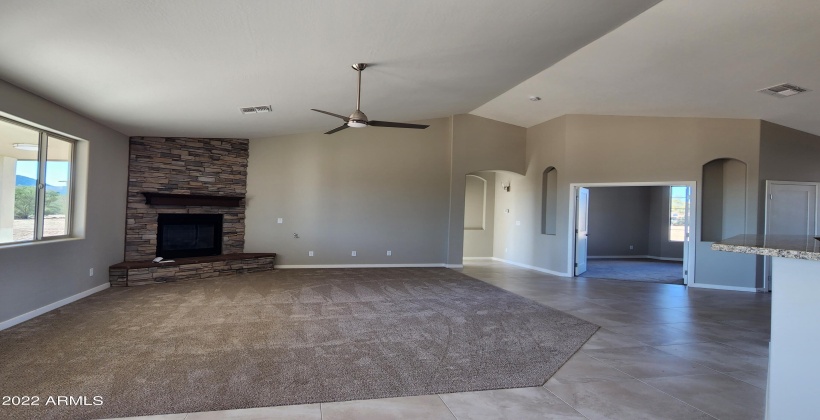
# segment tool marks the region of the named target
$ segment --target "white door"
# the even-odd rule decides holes
[[[766,188],[765,235],[815,235],[817,222],[817,191],[820,184],[803,182],[767,181]],[[771,257],[766,257],[766,269],[767,289],[771,291]]]
[[[575,259],[575,275],[577,276],[587,271],[588,226],[589,191],[587,188],[579,187],[576,194],[576,222]]]
[[[816,224],[816,205],[817,185],[812,183],[789,183],[772,181],[768,183],[768,192],[766,214],[766,224],[765,233],[769,235],[773,234],[794,235],[814,235]]]
[[[684,221],[683,255],[682,268],[683,272],[682,274],[684,285],[689,283],[688,269],[690,238],[691,214],[691,207],[690,203],[691,199],[691,188],[686,186]]]

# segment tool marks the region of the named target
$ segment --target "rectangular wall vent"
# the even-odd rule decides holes
[[[774,86],[768,87],[758,91],[775,97],[782,98],[793,96],[802,93],[810,91],[809,89],[804,88],[791,84],[785,83]]]
[[[241,106],[240,111],[244,114],[262,113],[267,112],[272,112],[272,106],[270,105],[264,105],[264,106],[242,107]]]

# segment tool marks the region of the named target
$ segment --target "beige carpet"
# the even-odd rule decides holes
[[[334,269],[286,270],[196,281],[110,289],[0,332],[0,395],[40,396],[40,407],[0,406],[0,418],[92,418],[202,411],[542,385],[599,327],[449,269],[399,268],[395,269]],[[86,396],[90,405],[96,395],[103,398],[100,406],[45,406],[48,396]]]

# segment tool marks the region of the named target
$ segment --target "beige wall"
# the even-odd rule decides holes
[[[248,189],[245,248],[247,252],[278,252],[277,265],[406,264],[442,264],[446,258],[450,172],[450,118],[424,121],[430,128],[422,130],[379,128],[349,129],[330,135],[315,133],[251,140],[248,173]],[[308,251],[314,251],[314,257],[308,257]],[[282,218],[284,223],[279,225],[276,218]],[[385,255],[387,250],[392,251],[392,256]],[[357,257],[350,256],[355,249]]]
[[[495,203],[495,179],[496,177],[494,172],[478,172],[467,176],[468,188],[466,188],[465,207],[465,220],[467,220],[470,208],[466,206],[472,205],[474,213],[483,213],[483,228],[479,229],[470,229],[465,227],[464,234],[464,258],[493,257],[493,246]],[[469,186],[471,176],[481,178],[480,185],[482,189],[481,197],[471,197],[471,189]],[[473,189],[472,194],[479,192]]]
[[[128,137],[0,80],[0,112],[5,116],[13,116],[55,131],[86,140],[77,144],[76,204],[74,210],[86,216],[75,224],[75,229],[83,235],[83,239],[23,245],[0,246],[0,323],[101,285],[108,284],[107,269],[109,265],[122,261],[124,245],[125,210],[128,152]],[[95,276],[89,277],[89,268],[95,268]]]
[[[472,115],[457,115],[452,118],[452,154],[448,248],[447,264],[458,265],[462,264],[464,233],[463,221],[465,197],[465,176],[470,173],[491,170],[524,173],[524,160],[526,144],[526,132],[524,128]]]
[[[527,129],[526,138],[526,176],[507,172],[497,174],[497,184],[510,182],[510,192],[496,192],[496,232],[494,238],[494,257],[537,267],[559,273],[566,271],[558,268],[566,264],[566,236],[561,229],[566,229],[566,224],[561,222],[569,216],[566,201],[562,198],[567,168],[565,152],[566,117],[560,117]],[[541,213],[542,179],[543,171],[548,167],[556,167],[557,174],[559,198],[557,210],[558,232],[554,235],[541,234]]]
[[[496,257],[558,273],[569,274],[569,232],[571,221],[569,213],[572,183],[611,183],[695,181],[699,186],[703,164],[717,158],[730,157],[747,162],[749,169],[749,181],[746,186],[746,233],[756,233],[757,201],[757,173],[759,154],[759,121],[731,119],[631,117],[580,115],[568,115],[531,127],[527,132],[527,169],[525,177],[512,177],[513,191],[507,196],[497,196],[497,208],[510,208],[513,216],[507,217],[502,213],[496,212]],[[696,281],[711,284],[754,288],[755,268],[754,256],[737,256],[711,251],[709,243],[698,244]],[[558,232],[555,236],[541,234],[539,216],[541,173],[548,165],[558,168]],[[695,226],[695,240],[699,240],[699,226]]]

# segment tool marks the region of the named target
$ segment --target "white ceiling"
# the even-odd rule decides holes
[[[0,15],[0,78],[129,135],[259,138],[290,133],[326,130],[339,126],[339,121],[308,109],[317,108],[347,115],[355,109],[355,73],[349,66],[357,61],[375,64],[363,73],[362,109],[372,120],[409,121],[469,112],[612,30],[657,3],[658,0],[514,0],[363,0],[353,1],[189,0],[91,1],[3,0]],[[274,113],[242,115],[238,107],[272,104]],[[500,107],[491,102],[483,112],[502,120]]]
[[[820,135],[820,2],[812,0],[665,0],[641,15],[473,111],[474,114],[527,127],[570,113],[621,115],[721,117],[762,119]],[[793,83],[815,91],[781,99],[755,92],[759,89],[785,82]],[[544,99],[533,103],[526,98],[532,94]]]

